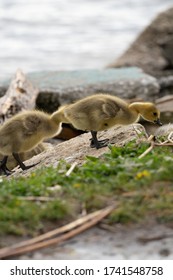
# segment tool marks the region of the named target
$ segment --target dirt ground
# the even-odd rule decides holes
[[[12,259],[25,260],[74,260],[78,259],[83,260],[89,260],[93,259],[100,260],[121,260],[125,259],[129,260],[131,259],[146,260],[173,259],[173,226],[171,225],[167,226],[162,224],[156,224],[155,222],[151,222],[146,225],[145,223],[141,225],[123,225],[117,224],[116,226],[107,228],[102,223],[72,238],[61,244],[56,245],[15,257]],[[22,241],[17,238],[12,237],[9,242],[7,238],[3,240],[9,243],[12,243]]]

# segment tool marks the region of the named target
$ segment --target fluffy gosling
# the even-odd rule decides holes
[[[24,170],[28,169],[37,164],[27,166],[24,164],[19,155],[20,153],[24,153],[31,150],[35,147],[41,142],[45,139],[52,137],[59,133],[61,129],[61,124],[57,116],[56,112],[51,115],[40,111],[26,111],[16,115],[10,119],[5,122],[0,128],[0,152],[3,156],[3,158],[0,162],[0,169],[7,175],[9,175],[13,172],[7,168],[6,163],[7,165],[8,156],[13,155],[13,156],[21,168]]]
[[[72,104],[67,105],[63,106],[59,109],[59,117],[63,123],[70,123],[76,128],[85,131],[90,131],[92,136],[91,141],[91,147],[95,147],[98,149],[107,145],[105,140],[99,141],[97,138],[97,132],[103,130],[108,129],[116,125],[128,125],[137,122],[141,115],[145,120],[161,125],[160,118],[160,112],[153,103],[147,102],[135,102],[130,105],[123,100],[115,96],[110,95],[106,94],[97,94],[82,99]]]

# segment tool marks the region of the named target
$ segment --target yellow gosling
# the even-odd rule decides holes
[[[28,169],[35,165],[26,166],[20,158],[19,154],[24,153],[31,150],[35,147],[45,139],[52,137],[59,133],[61,130],[61,123],[57,116],[57,111],[51,115],[40,111],[26,111],[18,114],[13,117],[5,122],[0,128],[0,152],[3,156],[3,158],[0,162],[0,169],[7,175],[11,174],[11,170],[8,169],[6,165],[7,164],[8,156],[13,155],[13,156],[23,170]]]
[[[106,140],[98,141],[97,136],[97,132],[103,130],[108,129],[116,125],[128,125],[137,122],[141,115],[145,120],[161,125],[160,118],[160,112],[153,103],[149,102],[135,102],[130,105],[123,100],[115,96],[110,95],[106,94],[97,94],[82,99],[72,104],[67,105],[63,106],[59,109],[57,113],[57,117],[64,123],[68,123],[72,124],[76,128],[85,131],[90,131],[92,135],[91,142],[91,147],[96,147],[97,149],[106,146]]]

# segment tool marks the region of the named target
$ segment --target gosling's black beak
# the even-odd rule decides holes
[[[154,123],[160,125],[158,126],[162,126],[162,124],[159,118],[158,119],[154,121]]]

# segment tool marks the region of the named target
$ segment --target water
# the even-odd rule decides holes
[[[119,1],[113,0],[32,0],[28,1],[16,0],[0,0],[0,52],[0,78],[9,76],[14,74],[17,68],[21,68],[25,72],[49,70],[65,70],[95,68],[100,68],[104,67],[115,60],[129,45],[151,20],[160,12],[171,6],[173,0],[123,0]]]

